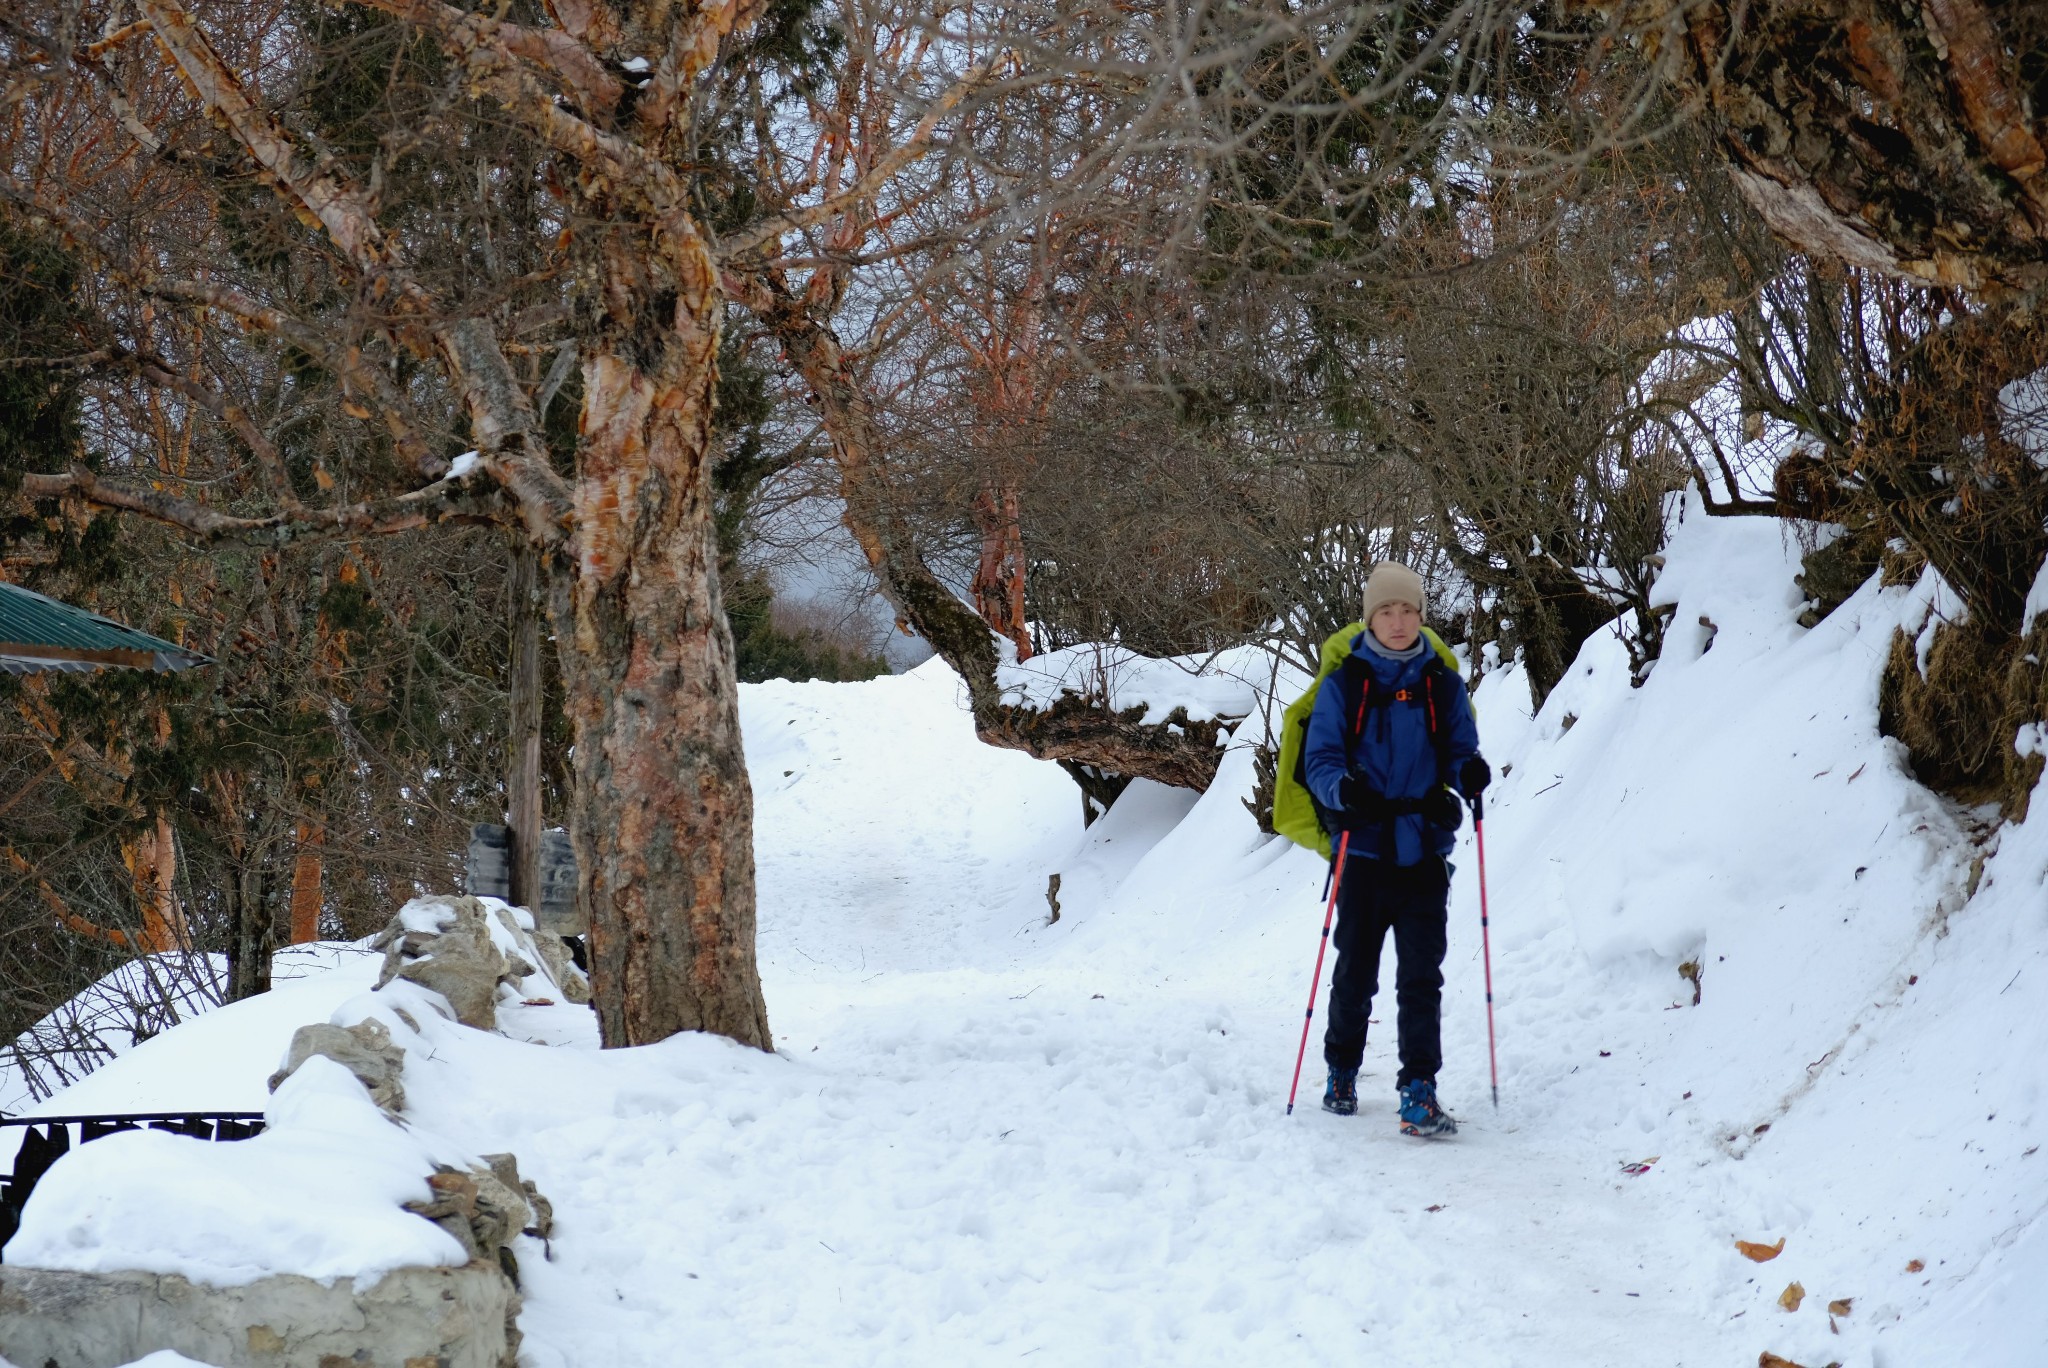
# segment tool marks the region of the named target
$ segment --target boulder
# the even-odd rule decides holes
[[[549,976],[559,988],[564,1000],[574,1005],[587,1005],[592,1001],[587,977],[575,964],[562,937],[544,927],[532,933],[532,943]]]
[[[346,1028],[325,1022],[299,1027],[292,1039],[284,1065],[267,1080],[272,1093],[311,1057],[320,1055],[342,1064],[367,1089],[375,1103],[394,1118],[404,1108],[404,1093],[400,1078],[405,1053],[382,1022],[370,1018]]]
[[[496,1006],[500,982],[522,978],[533,972],[532,965],[509,959],[497,944],[484,904],[474,897],[440,896],[416,899],[406,904],[392,924],[371,941],[371,948],[385,950],[385,963],[375,987],[380,988],[400,977],[442,994],[462,1023],[483,1030],[496,1030]]]

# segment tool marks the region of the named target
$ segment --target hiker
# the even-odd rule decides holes
[[[1425,596],[1421,579],[1404,565],[1381,561],[1367,580],[1363,631],[1351,639],[1349,656],[1320,686],[1308,721],[1303,749],[1305,782],[1331,840],[1348,833],[1346,868],[1338,872],[1337,952],[1323,1047],[1329,1074],[1323,1107],[1342,1116],[1357,1113],[1356,1085],[1383,944],[1390,929],[1394,939],[1401,1131],[1423,1137],[1455,1134],[1456,1124],[1436,1100],[1436,1079],[1441,1063],[1440,1009],[1451,852],[1465,799],[1477,796],[1491,781],[1463,680],[1442,659],[1423,627]]]

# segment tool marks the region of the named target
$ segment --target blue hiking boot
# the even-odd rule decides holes
[[[1344,1116],[1356,1115],[1358,1107],[1356,1087],[1357,1069],[1339,1070],[1334,1069],[1330,1072],[1322,1104],[1325,1110]]]
[[[1437,1102],[1434,1081],[1414,1080],[1400,1087],[1400,1131],[1406,1135],[1426,1138],[1456,1135],[1457,1123]]]

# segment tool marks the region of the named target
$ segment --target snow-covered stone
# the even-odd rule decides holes
[[[393,924],[371,941],[372,948],[383,948],[386,957],[377,988],[401,978],[436,992],[448,1002],[458,1021],[482,1030],[496,1030],[496,1009],[501,988],[536,972],[533,965],[515,955],[507,956],[494,929],[498,921],[477,897],[438,896],[411,900],[400,911]]]
[[[380,1108],[393,1116],[404,1109],[404,1095],[401,1077],[405,1051],[392,1040],[391,1033],[382,1022],[372,1019],[345,1028],[328,1022],[308,1024],[295,1032],[283,1066],[267,1080],[272,1093],[312,1056],[323,1056],[346,1067]]]

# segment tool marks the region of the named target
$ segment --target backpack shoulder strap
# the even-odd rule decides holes
[[[1437,757],[1439,775],[1447,773],[1449,765],[1447,710],[1451,702],[1444,692],[1457,675],[1439,658],[1432,660],[1423,672],[1422,681],[1428,735]]]
[[[1358,701],[1354,711],[1350,729],[1351,740],[1355,743],[1362,734],[1367,709],[1373,704],[1373,678],[1370,669],[1353,657],[1345,662],[1343,669],[1355,673],[1358,677]]]

